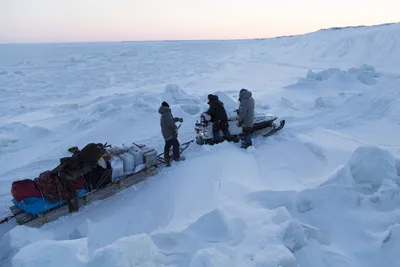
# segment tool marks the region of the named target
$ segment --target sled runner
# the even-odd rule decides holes
[[[135,144],[128,147],[124,146],[120,147],[107,146],[107,156],[104,161],[100,159],[98,164],[89,171],[77,179],[72,183],[76,191],[77,196],[76,201],[77,206],[80,207],[87,205],[94,201],[105,199],[131,186],[139,183],[156,174],[158,170],[164,167],[165,163],[163,153],[158,155],[156,151],[152,148]],[[27,179],[14,182],[12,187],[13,203],[16,205],[9,207],[13,215],[6,218],[4,221],[9,221],[13,216],[18,224],[33,227],[39,227],[44,224],[55,220],[71,213],[71,204],[69,200],[52,201],[46,196],[46,192],[38,185],[38,179],[31,180]],[[181,153],[194,141],[191,141],[181,144],[180,153]],[[77,147],[69,148],[69,152],[76,154],[81,153]],[[30,195],[25,192],[29,190]],[[43,172],[42,176],[48,172]]]
[[[270,136],[281,130],[285,125],[285,120],[281,120],[279,123],[275,123],[278,118],[277,116],[269,115],[257,114],[254,119],[254,124],[252,134],[254,136],[263,136],[265,137]],[[200,121],[197,121],[195,125],[196,137],[196,143],[200,145],[212,145],[216,143],[213,136],[212,127],[211,117],[206,113],[202,113],[200,117]],[[228,118],[229,129],[231,136],[228,141],[239,142],[243,135],[241,127],[237,126],[236,121],[237,115]],[[223,136],[223,132],[220,132],[221,141],[227,140]]]

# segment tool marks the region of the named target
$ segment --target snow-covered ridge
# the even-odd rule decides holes
[[[392,23],[386,23],[370,26],[364,25],[352,26],[334,27],[321,29],[318,31],[330,31],[343,30],[352,29],[369,28],[379,28],[388,26],[398,24],[394,22]]]
[[[318,67],[319,62],[329,63],[330,67],[349,68],[366,64],[371,65],[378,69],[389,71],[398,70],[398,63],[400,52],[400,48],[398,44],[400,43],[400,22],[391,24],[376,26],[354,27],[322,30],[302,35],[273,39],[269,39],[258,41],[267,43],[269,50],[273,50],[286,64],[291,64],[292,56],[300,60],[300,62],[308,62]]]

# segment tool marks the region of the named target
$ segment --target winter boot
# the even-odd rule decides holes
[[[184,161],[185,159],[185,157],[181,156],[178,158],[173,159],[178,162],[180,161]]]
[[[168,167],[172,166],[171,165],[170,160],[171,159],[167,156],[164,157],[165,162],[165,166]]]
[[[251,141],[242,140],[241,144],[241,148],[247,149],[249,146],[252,146],[252,141],[250,140]]]
[[[79,211],[79,198],[77,197],[67,201],[67,203],[69,210],[70,213]]]
[[[250,146],[252,146],[252,139],[250,133],[246,133],[243,138],[242,140],[241,147],[246,149]]]

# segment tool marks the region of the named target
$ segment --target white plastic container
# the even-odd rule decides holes
[[[123,166],[124,174],[127,174],[133,172],[135,168],[135,158],[133,154],[128,152],[127,152],[120,155],[118,156],[122,159],[123,163]]]
[[[110,160],[110,162],[112,170],[112,181],[114,181],[119,180],[124,173],[124,164],[122,159],[117,156],[113,156]]]
[[[135,147],[131,147],[129,150],[129,154],[130,153],[134,155],[135,165],[136,166],[137,166],[144,163],[144,159],[143,152],[141,151],[137,151],[139,150]]]

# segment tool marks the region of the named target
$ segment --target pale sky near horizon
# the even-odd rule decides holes
[[[300,34],[320,29],[339,26],[370,25],[394,22],[400,22],[400,0],[338,0],[334,1],[322,0],[172,0],[13,0],[0,0],[0,42],[68,42],[93,41],[150,40],[237,39],[271,37],[285,35]]]

